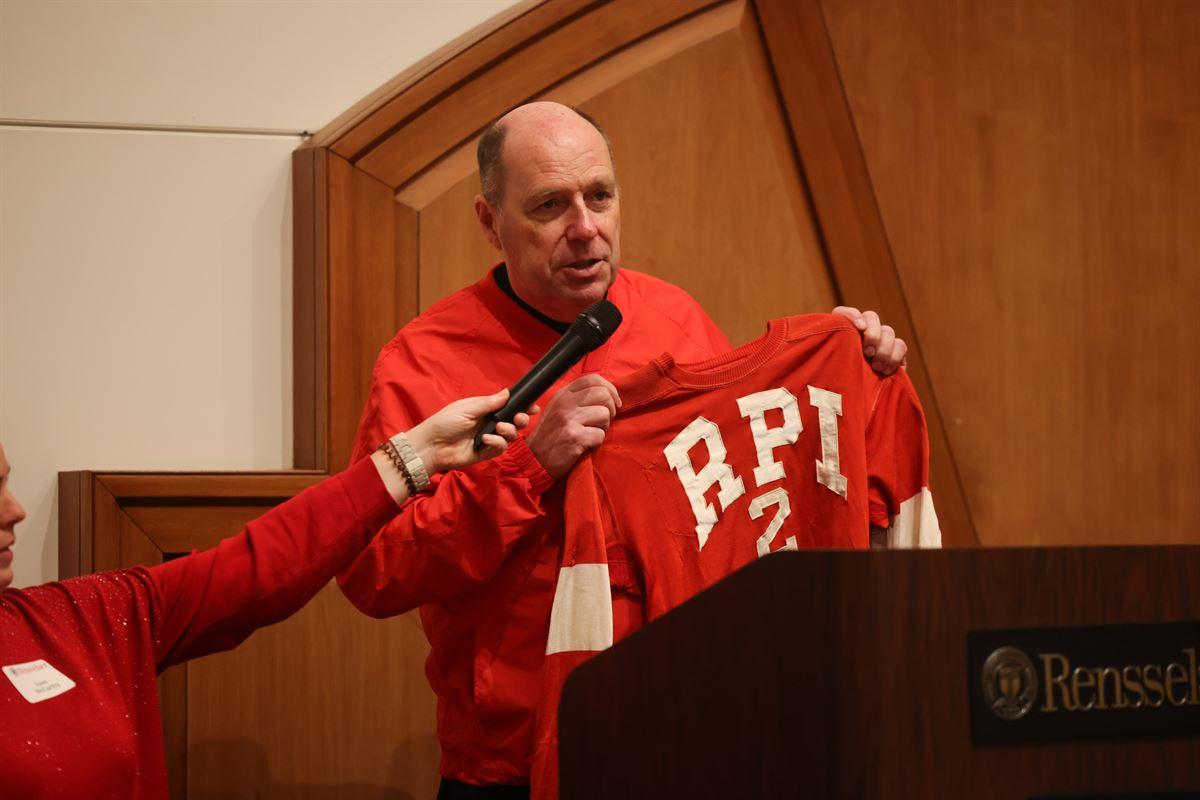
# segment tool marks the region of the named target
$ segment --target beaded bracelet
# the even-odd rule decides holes
[[[430,483],[428,473],[423,462],[413,449],[405,434],[400,433],[380,443],[379,448],[392,462],[404,478],[411,495],[418,493],[428,487]]]

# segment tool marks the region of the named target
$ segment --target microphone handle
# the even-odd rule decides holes
[[[476,452],[484,448],[482,437],[486,434],[494,433],[499,422],[511,422],[516,414],[528,407],[584,356],[587,351],[586,344],[576,335],[568,333],[531,368],[510,390],[510,397],[503,407],[492,413],[480,426],[475,435],[474,448]]]

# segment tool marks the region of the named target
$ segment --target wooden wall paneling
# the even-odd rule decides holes
[[[768,320],[800,312],[826,311],[834,305],[834,292],[794,156],[777,148],[777,137],[787,135],[780,105],[761,91],[759,43],[743,29],[744,12],[729,29],[659,63],[582,103],[584,109],[606,123],[613,141],[622,188],[623,260],[628,266],[650,272],[688,290],[736,345],[762,335]]]
[[[120,558],[122,566],[137,565],[155,565],[163,562],[163,552],[127,513],[122,515],[120,520],[119,541]]]
[[[473,210],[473,198],[481,191],[473,160],[470,169],[454,186],[439,196],[419,213],[420,239],[418,268],[420,272],[419,304],[422,310],[455,291],[476,281],[490,268],[501,260],[502,254],[491,246],[484,236]]]
[[[202,499],[195,504],[173,502],[169,505],[145,504],[128,505],[124,508],[127,517],[154,542],[156,547],[166,553],[178,554],[214,546],[223,539],[239,531],[245,522],[269,511],[276,504],[265,498],[256,502],[225,501],[219,504],[211,504],[211,499]]]
[[[121,561],[121,540],[120,531],[125,514],[113,496],[98,478],[96,473],[92,473],[92,509],[91,528],[88,533],[92,546],[92,563],[85,566],[89,572],[99,572],[119,568],[124,565]]]
[[[677,56],[736,28],[746,13],[746,0],[726,0],[683,17],[624,47],[614,51],[583,70],[573,74],[558,82],[536,98],[556,101],[571,105],[579,105]]]
[[[818,0],[754,0],[765,42],[791,125],[791,132],[801,161],[841,299],[862,307],[875,308],[910,345],[908,372],[922,400],[928,423],[931,452],[931,482],[946,545],[971,545],[979,542],[932,383],[888,240],[842,85]]]
[[[308,468],[330,470],[329,443],[331,439],[330,421],[331,373],[330,367],[331,353],[331,327],[329,307],[330,287],[330,236],[329,225],[330,207],[329,184],[329,152],[323,149],[314,153],[315,219],[316,231],[314,236],[317,313],[314,331],[318,394],[316,400],[317,417],[316,433],[320,436],[319,447],[316,451],[317,460]],[[294,464],[298,469],[305,465]]]
[[[394,187],[402,186],[451,148],[475,136],[491,119],[618,49],[709,4],[712,0],[617,0],[600,6],[518,49],[480,75],[463,82],[356,159],[354,165]]]
[[[292,158],[293,193],[293,463],[296,468],[324,469],[327,419],[326,343],[323,336],[326,306],[325,202],[324,162],[326,150],[314,148],[302,148],[295,151]]]
[[[1177,345],[1200,337],[1200,320],[1189,311],[1200,301],[1200,224],[1200,81],[1200,7],[1182,1],[1145,4],[1124,0],[1088,5],[982,2],[942,10],[890,0],[824,0],[825,15],[879,201],[947,421],[982,542],[998,545],[1197,541],[1200,468],[1200,388]]]
[[[202,473],[190,472],[155,473],[145,472],[107,473],[101,474],[101,482],[115,498],[122,500],[124,505],[161,503],[181,499],[193,499],[213,504],[215,498],[227,500],[267,499],[274,505],[320,482],[326,476],[322,470],[289,470],[284,471],[209,472]]]
[[[334,472],[348,463],[355,433],[370,385],[373,368],[380,349],[416,311],[417,279],[416,264],[397,264],[397,255],[416,248],[417,215],[398,209],[393,190],[332,153],[326,157],[328,188],[328,362],[329,398],[328,465]]]
[[[167,768],[169,794],[172,800],[187,800],[188,755],[188,679],[189,665],[182,664],[173,667],[160,674],[157,679],[163,727],[164,751]]]
[[[59,473],[58,488],[59,534],[58,575],[60,580],[83,575],[83,542],[86,538],[85,529],[90,531],[90,477],[87,472],[74,471]]]
[[[314,471],[291,471],[278,473],[110,473],[101,475],[96,481],[118,502],[122,518],[122,532],[128,527],[147,539],[148,545],[163,554],[183,554],[216,546],[221,540],[239,532],[247,522],[266,513],[275,506],[324,479],[326,474]],[[139,552],[129,547],[142,547],[143,557],[150,558],[143,546],[129,544],[122,538],[122,565],[147,562],[137,560]]]
[[[388,340],[407,322],[425,308],[420,303],[422,277],[420,267],[421,220],[417,210],[394,197],[393,208],[395,231],[395,252],[393,261],[397,284],[395,326]]]
[[[784,182],[794,219],[793,225],[803,239],[806,252],[813,254],[812,260],[819,260],[824,267],[822,287],[828,290],[820,296],[824,305],[807,305],[805,310],[828,311],[837,297],[837,288],[798,154],[792,138],[785,107],[765,44],[759,21],[749,1],[740,18],[739,33],[751,76],[758,91],[764,118],[760,133],[769,142],[782,171],[786,171],[787,178]]]
[[[436,701],[424,678],[423,663],[429,649],[415,614],[374,621],[351,607],[335,585],[329,585],[292,618],[257,633],[238,649],[189,664],[189,797],[336,798],[433,798],[437,788]]]

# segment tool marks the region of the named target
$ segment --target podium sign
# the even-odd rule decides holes
[[[1102,626],[971,632],[968,636],[968,679],[976,684],[971,703],[972,738],[978,744],[1099,738],[1125,738],[1200,734],[1200,670],[1197,663],[1197,650],[1200,646],[1200,622]]]

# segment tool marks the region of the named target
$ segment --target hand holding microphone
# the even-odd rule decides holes
[[[544,467],[555,479],[564,476],[581,454],[599,443],[619,404],[619,398],[613,385],[598,375],[582,376],[559,392],[548,404],[537,430],[530,436],[528,444]],[[511,389],[508,402],[481,427],[476,437],[476,448],[481,447],[483,435],[493,432],[496,423],[511,421],[514,415],[529,406],[587,353],[601,346],[621,324],[620,311],[609,300],[600,300],[584,311],[563,336]]]

